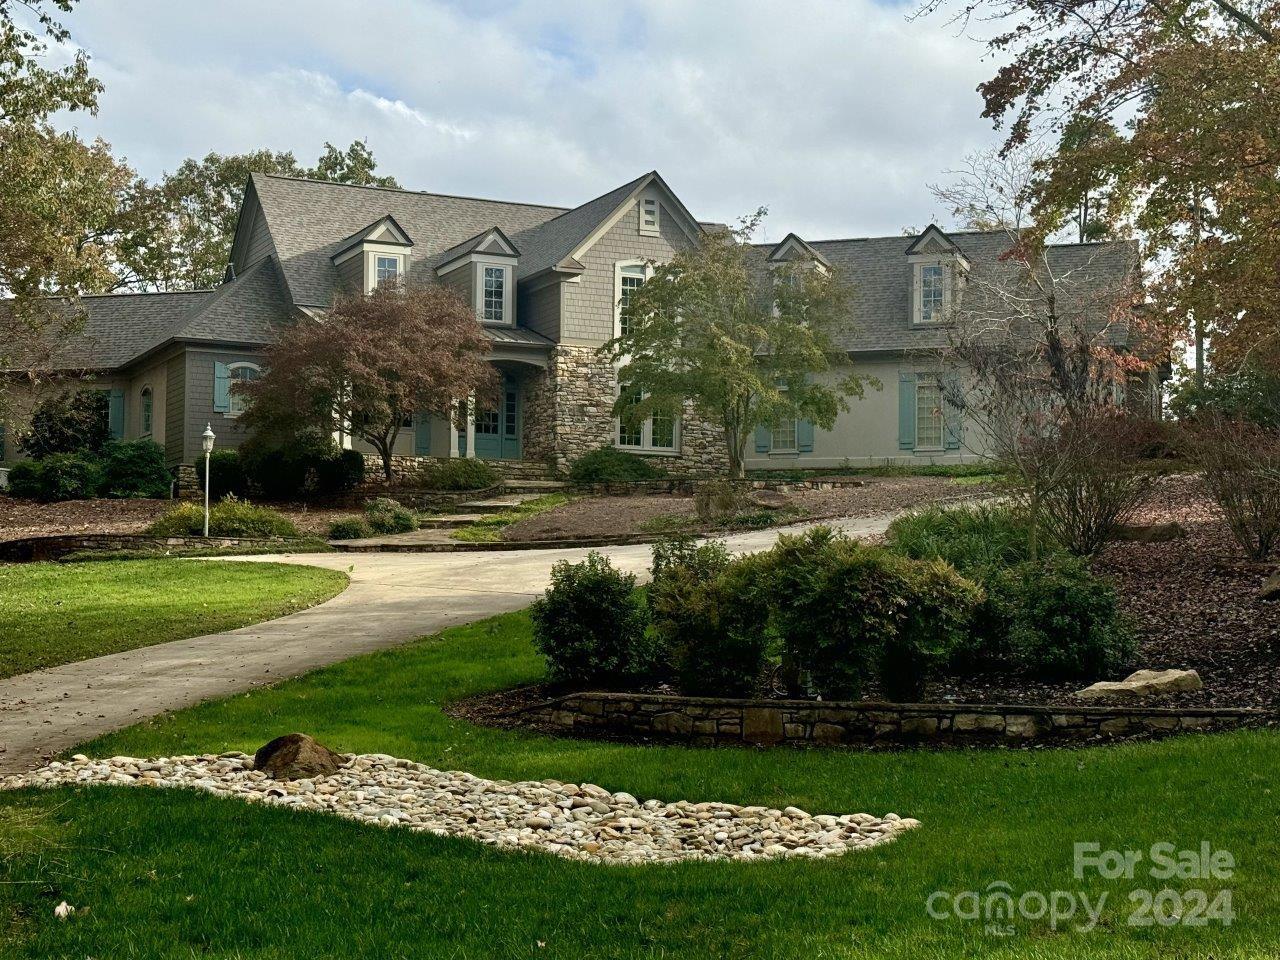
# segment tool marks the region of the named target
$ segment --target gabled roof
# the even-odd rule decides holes
[[[274,341],[276,328],[290,317],[290,309],[279,267],[274,257],[268,257],[253,266],[238,278],[216,288],[201,302],[192,306],[171,328],[167,340],[188,342],[193,341],[231,342],[249,344],[268,344]]]
[[[409,268],[411,277],[429,280],[442,253],[496,226],[509,238],[567,212],[564,207],[516,203],[385,188],[339,184],[255,173],[252,177],[253,190],[273,239],[285,286],[294,307],[329,307],[340,285],[331,257],[355,234],[383,216],[391,216],[415,245]]]
[[[928,247],[939,248],[952,252],[958,252],[958,248],[951,238],[935,224],[930,224],[919,234],[905,251],[905,255],[909,255],[922,252]]]
[[[812,246],[793,232],[788,234],[782,241],[775,246],[768,256],[768,260],[772,262],[783,262],[791,258],[787,255],[794,250],[830,268],[830,264],[823,255]]]
[[[391,214],[386,214],[345,240],[330,258],[335,261],[352,248],[376,236],[377,242],[391,245],[413,247],[413,241]],[[380,232],[383,236],[377,236]]]
[[[451,262],[473,253],[481,252],[504,256],[519,257],[519,250],[500,228],[494,226],[456,245],[440,254],[436,259],[439,268],[445,266]]]

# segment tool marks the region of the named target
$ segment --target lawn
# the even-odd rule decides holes
[[[497,542],[502,540],[505,528],[517,522],[551,510],[570,502],[574,499],[570,494],[549,494],[525,502],[510,509],[487,515],[480,519],[453,531],[451,535],[452,539],[467,542]]]
[[[157,755],[256,748],[275,734],[303,730],[342,750],[383,752],[496,778],[589,781],[641,796],[800,806],[813,812],[895,812],[920,818],[924,826],[891,845],[829,861],[604,868],[535,854],[503,854],[463,840],[409,834],[183,792],[156,793],[105,787],[8,794],[0,833],[0,925],[0,954],[18,956],[177,957],[787,957],[1273,957],[1280,942],[1280,794],[1273,789],[1280,736],[1258,731],[1084,750],[848,752],[648,747],[557,739],[471,726],[442,714],[441,703],[541,676],[524,613],[451,630],[400,649],[354,659],[295,680],[142,724],[81,747],[90,755]],[[988,936],[978,922],[930,920],[924,908],[931,891],[982,891],[998,880],[1022,891],[1080,890],[1109,898],[1100,931],[1052,930],[1048,920],[1019,920],[1014,936]],[[1125,850],[1165,841],[1195,850],[1203,840],[1233,853],[1239,868],[1229,881],[1073,879],[1072,846],[1077,840]],[[1199,927],[1126,926],[1131,889],[1233,889],[1235,924]],[[90,912],[59,923],[51,912],[62,898]]]
[[[0,678],[134,648],[241,627],[294,612],[334,596],[344,588],[348,580],[343,573],[300,566],[265,563],[234,563],[165,559],[0,565]]]

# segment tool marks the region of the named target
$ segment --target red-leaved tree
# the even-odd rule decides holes
[[[384,284],[368,296],[340,295],[323,319],[299,321],[285,328],[266,356],[261,378],[235,387],[251,400],[245,423],[251,431],[277,434],[309,429],[343,430],[369,443],[380,454],[386,479],[391,480],[392,453],[400,431],[416,412],[449,416],[455,402],[473,395],[486,400],[496,391],[496,374],[488,360],[490,345],[471,306],[452,290],[439,286],[407,286]]]

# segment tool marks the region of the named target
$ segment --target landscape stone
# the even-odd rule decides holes
[[[1280,570],[1276,571],[1263,584],[1259,592],[1259,598],[1268,601],[1273,601],[1280,600]]]
[[[274,739],[259,749],[253,759],[253,767],[275,780],[297,780],[332,775],[344,762],[344,757],[321,744],[306,734],[292,733]]]
[[[1143,543],[1159,543],[1185,538],[1187,530],[1175,521],[1165,523],[1139,524],[1121,524],[1114,527],[1112,537],[1116,540]]]
[[[1169,669],[1165,670],[1138,670],[1122,681],[1101,681],[1076,692],[1075,697],[1082,700],[1102,700],[1119,701],[1140,699],[1144,697],[1171,693],[1196,691],[1203,688],[1203,684],[1196,670]]]

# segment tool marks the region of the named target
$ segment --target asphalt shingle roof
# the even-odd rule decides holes
[[[221,341],[261,344],[273,342],[277,325],[288,320],[290,309],[279,267],[273,256],[259,262],[239,277],[214,289],[202,302],[193,306],[171,330],[167,339]]]
[[[568,212],[566,208],[467,198],[384,188],[362,187],[257,174],[251,179],[279,254],[282,276],[295,306],[328,307],[337,289],[338,276],[330,258],[349,237],[389,213],[414,241],[410,262],[410,277],[428,282],[441,253],[497,225],[524,251],[517,234]]]

